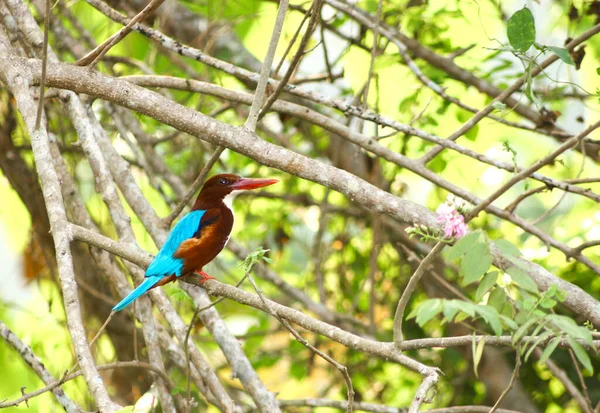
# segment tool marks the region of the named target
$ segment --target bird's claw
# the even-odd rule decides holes
[[[195,271],[195,275],[196,273],[200,278],[200,283],[203,284],[207,281],[213,279],[215,279],[216,278],[212,276],[203,271]]]

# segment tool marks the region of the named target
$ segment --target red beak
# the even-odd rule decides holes
[[[280,180],[276,179],[264,179],[246,178],[242,178],[231,186],[235,190],[249,190],[267,186],[277,183]]]

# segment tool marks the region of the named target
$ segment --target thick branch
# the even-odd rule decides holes
[[[61,64],[48,64],[48,84],[55,87],[66,88],[102,98],[138,111],[183,131],[218,145],[223,145],[266,165],[274,167],[320,184],[342,193],[352,200],[371,210],[389,215],[395,219],[409,223],[423,224],[429,227],[436,227],[434,214],[422,206],[394,196],[366,182],[347,172],[295,153],[262,140],[255,134],[242,128],[237,128],[205,116],[193,110],[172,102],[161,95],[120,80],[111,78],[96,72]],[[545,290],[552,284],[557,284],[569,294],[564,304],[574,311],[586,317],[596,325],[600,325],[600,303],[576,286],[555,277],[538,265],[520,258],[521,265],[536,282],[541,290]],[[35,79],[39,78],[40,68],[39,61],[16,58],[12,61],[20,67],[22,73],[27,73],[30,68]],[[495,266],[505,269],[515,265],[496,248],[491,248]]]

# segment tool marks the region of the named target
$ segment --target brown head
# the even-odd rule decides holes
[[[275,179],[243,178],[234,174],[219,174],[208,179],[204,184],[194,204],[192,210],[204,210],[219,207],[227,195],[235,191],[244,190],[249,190],[267,186],[279,181]]]

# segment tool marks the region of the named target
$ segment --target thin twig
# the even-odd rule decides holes
[[[97,370],[102,371],[112,370],[122,368],[142,368],[156,373],[165,383],[171,391],[175,389],[175,385],[163,371],[150,364],[140,361],[134,361],[124,362],[118,362],[96,366]],[[50,384],[45,387],[30,393],[25,394],[20,398],[13,401],[0,404],[0,409],[16,406],[44,393],[52,390],[68,381],[75,379],[84,373],[80,370],[68,374],[65,378]]]
[[[547,183],[545,186],[541,186],[533,188],[521,194],[512,202],[504,208],[507,211],[512,213],[523,200],[532,195],[545,191],[554,189],[554,186]],[[600,178],[596,177],[589,178],[567,179],[562,182],[569,184],[594,183],[600,182]]]
[[[427,397],[429,390],[435,387],[439,379],[439,372],[434,372],[425,377],[417,390],[409,407],[408,413],[418,413],[423,403],[432,403]]]
[[[327,189],[320,204],[321,205],[317,231],[314,237],[312,248],[312,254],[314,265],[314,274],[319,296],[319,301],[323,304],[325,304],[327,300],[327,293],[325,287],[324,275],[322,265],[326,252],[323,247],[323,235],[325,234],[328,220],[326,211],[323,207],[326,203],[330,193],[330,189]]]
[[[52,211],[49,217],[55,249],[68,328],[75,350],[82,367],[87,384],[99,408],[106,411],[117,410],[121,407],[112,401],[104,384],[97,370],[92,356],[86,343],[85,332],[81,316],[81,309],[76,286],[73,263],[73,259],[70,247],[71,234],[67,232],[68,221],[60,188],[60,182],[49,155],[50,151],[50,141],[47,131],[42,125],[36,130],[35,104],[31,96],[27,82],[16,80],[23,77],[23,72],[16,66],[14,58],[0,59],[0,76],[6,80],[9,88],[16,100],[31,140],[36,167],[40,180],[43,195],[48,211]],[[0,55],[15,57],[2,37],[4,36],[0,31]],[[29,13],[28,17],[33,21],[33,17]]]
[[[273,104],[272,110],[308,121],[340,136],[360,146],[366,150],[388,161],[392,162],[444,187],[462,198],[467,199],[465,195],[459,193],[462,189],[448,189],[452,186],[448,184],[442,184],[443,180],[437,175],[413,161],[375,142],[371,137],[357,132],[325,115],[300,105],[280,100]],[[252,103],[253,98],[251,94],[229,90],[216,85],[193,80],[161,76],[127,76],[122,78],[139,85],[147,87],[166,87],[197,92],[214,96],[248,105]],[[394,121],[390,123],[378,115],[374,118],[364,117],[352,109],[347,110],[348,116],[355,116],[396,130],[443,146],[481,162],[510,172],[514,172],[514,164],[501,162],[447,140],[428,133]],[[551,187],[555,187],[587,197],[600,203],[600,195],[586,189],[536,173],[530,177]],[[363,114],[368,112],[360,110]],[[519,167],[519,172],[524,169]]]
[[[312,10],[307,28],[301,40],[298,48],[285,74],[277,86],[275,90],[268,98],[262,107],[258,115],[258,120],[260,120],[269,110],[272,105],[277,99],[297,68],[304,54],[305,49],[318,21],[322,5],[322,0],[314,0],[309,11]]]
[[[163,218],[162,222],[166,228],[169,228],[174,220],[178,217],[185,207],[190,201],[194,195],[200,188],[204,182],[210,170],[217,161],[225,149],[225,146],[218,146],[213,153],[205,165],[187,193],[179,203],[167,217]]]
[[[42,72],[41,76],[40,85],[39,99],[35,123],[35,129],[38,130],[40,129],[42,117],[45,90],[46,76],[47,72],[48,50],[48,38],[50,19],[51,0],[45,0],[44,32],[44,39],[42,55]]]
[[[376,299],[375,293],[376,289],[376,284],[375,277],[379,270],[378,263],[379,254],[381,249],[383,236],[381,220],[377,214],[372,214],[372,228],[373,238],[371,251],[369,255],[369,270],[368,279],[370,284],[369,287],[369,333],[375,337],[376,331],[375,313]]]
[[[10,330],[6,324],[0,320],[0,335],[21,357],[40,378],[46,385],[50,385],[54,383],[62,383],[62,381],[57,382],[53,375],[48,371],[42,362],[29,346],[22,342],[20,338]],[[55,386],[50,389],[58,401],[68,413],[80,413],[84,410],[72,401],[61,389]],[[11,402],[4,400],[0,401],[0,409],[19,405],[20,403],[25,402],[39,393],[34,392],[29,395],[24,395],[21,398]]]
[[[574,249],[573,252],[574,254],[578,254],[580,253],[585,249],[593,247],[600,245],[600,240],[593,240],[583,243]]]
[[[462,136],[480,121],[494,110],[494,105],[498,102],[503,102],[522,87],[529,79],[538,75],[544,69],[559,59],[559,57],[553,54],[546,59],[534,68],[529,75],[526,73],[508,88],[493,99],[487,106],[480,110],[447,138],[447,140],[455,140]],[[571,51],[575,46],[588,39],[600,31],[600,23],[596,25],[568,43],[565,47]],[[443,147],[435,147],[421,158],[421,162],[428,163],[444,149]]]
[[[260,75],[253,102],[245,126],[249,131],[255,131],[258,120],[259,113],[264,100],[267,84],[269,80],[271,68],[276,50],[282,30],[288,6],[288,0],[280,0],[278,11],[272,34],[267,53],[261,69]]]
[[[285,60],[291,49],[295,43],[297,38],[301,31],[304,24],[308,18],[314,6],[314,1],[310,7],[304,15],[297,29],[291,39],[288,43],[288,45],[281,58],[273,73],[273,77],[277,77],[280,70]]]
[[[378,0],[377,15],[376,25],[373,31],[373,42],[371,50],[371,57],[367,76],[367,80],[364,88],[363,99],[363,107],[368,108],[368,98],[370,87],[371,81],[373,74],[378,46],[380,26],[380,23],[382,15],[382,6],[383,0]]]
[[[511,378],[507,387],[502,393],[494,405],[490,410],[489,413],[495,413],[498,408],[500,404],[508,394],[511,390],[518,375],[521,364],[520,349],[520,345],[516,350],[516,362]]]
[[[214,306],[225,299],[225,297],[220,297],[214,301],[210,304],[202,307],[197,307],[189,324],[186,334],[184,344],[184,351],[186,359],[186,370],[187,382],[186,386],[187,394],[187,406],[190,406],[191,396],[190,380],[191,368],[189,361],[189,339],[192,329],[195,324],[196,319],[201,312],[206,310]],[[240,281],[236,284],[236,288],[240,286],[248,276],[248,270]],[[249,270],[253,269],[251,266]]]
[[[560,155],[577,144],[580,141],[600,126],[600,120],[588,127],[583,131],[567,140],[551,153],[545,157],[537,161],[529,167],[516,174],[507,182],[495,191],[487,198],[469,212],[465,217],[465,222],[469,221],[475,217],[483,210],[495,200],[503,194],[515,184],[531,175],[534,172],[546,165],[550,163]]]
[[[152,0],[146,7],[135,16],[122,28],[116,33],[79,60],[74,64],[80,66],[88,66],[92,69],[100,59],[114,46],[119,42],[133,30],[132,27],[137,23],[143,20],[163,3],[165,0]]]
[[[556,210],[563,201],[567,197],[568,193],[565,192],[555,204],[538,217],[531,222],[532,225],[536,225],[542,221],[548,216],[555,210]],[[584,140],[580,140],[580,150],[582,154],[582,158],[581,165],[575,179],[579,179],[583,173],[586,161],[586,148],[584,144]]]
[[[280,316],[277,311],[265,298],[262,291],[255,282],[250,274],[248,274],[248,279],[256,291],[260,299],[268,312],[280,322],[297,340],[311,351],[315,353],[325,360],[337,369],[338,369],[346,381],[348,401],[346,410],[348,413],[352,413],[353,411],[354,392],[351,378],[346,367],[335,360],[312,345],[297,332],[289,323],[289,322]]]
[[[574,366],[578,376],[581,386],[583,395],[587,404],[587,407],[590,411],[593,410],[591,400],[586,383],[582,373],[581,369],[573,351],[571,347],[568,351],[572,361],[572,365]]]
[[[322,407],[326,407],[345,410],[347,406],[347,401],[332,400],[321,398],[316,398],[312,399],[279,400],[280,407],[311,407],[315,408]],[[377,413],[407,413],[407,409],[403,407],[388,406],[379,404],[364,402],[354,402],[355,411],[361,411]],[[469,405],[467,406],[454,406],[427,410],[428,413],[488,413],[490,407],[479,405]],[[498,409],[495,413],[523,413],[519,411],[503,409]]]
[[[333,74],[333,68],[330,61],[325,39],[324,27],[322,15],[322,7],[319,17],[320,21],[319,28],[320,28],[321,44],[323,51],[323,60],[324,60],[327,72],[327,79],[331,82],[335,81],[335,77]],[[300,82],[295,81],[294,84],[300,84]]]
[[[585,413],[593,413],[593,410],[589,406],[588,402],[584,396],[579,390],[576,385],[572,382],[567,373],[549,358],[544,362],[554,377],[559,381],[560,381],[572,398],[577,401],[581,409]],[[539,348],[535,348],[534,353],[535,357],[539,359],[542,354],[542,350]]]
[[[438,242],[426,257],[422,260],[417,269],[411,277],[399,300],[394,318],[394,324],[393,328],[394,340],[396,347],[400,349],[403,341],[402,327],[405,309],[411,296],[420,280],[429,266],[441,251],[446,244],[442,242]]]

